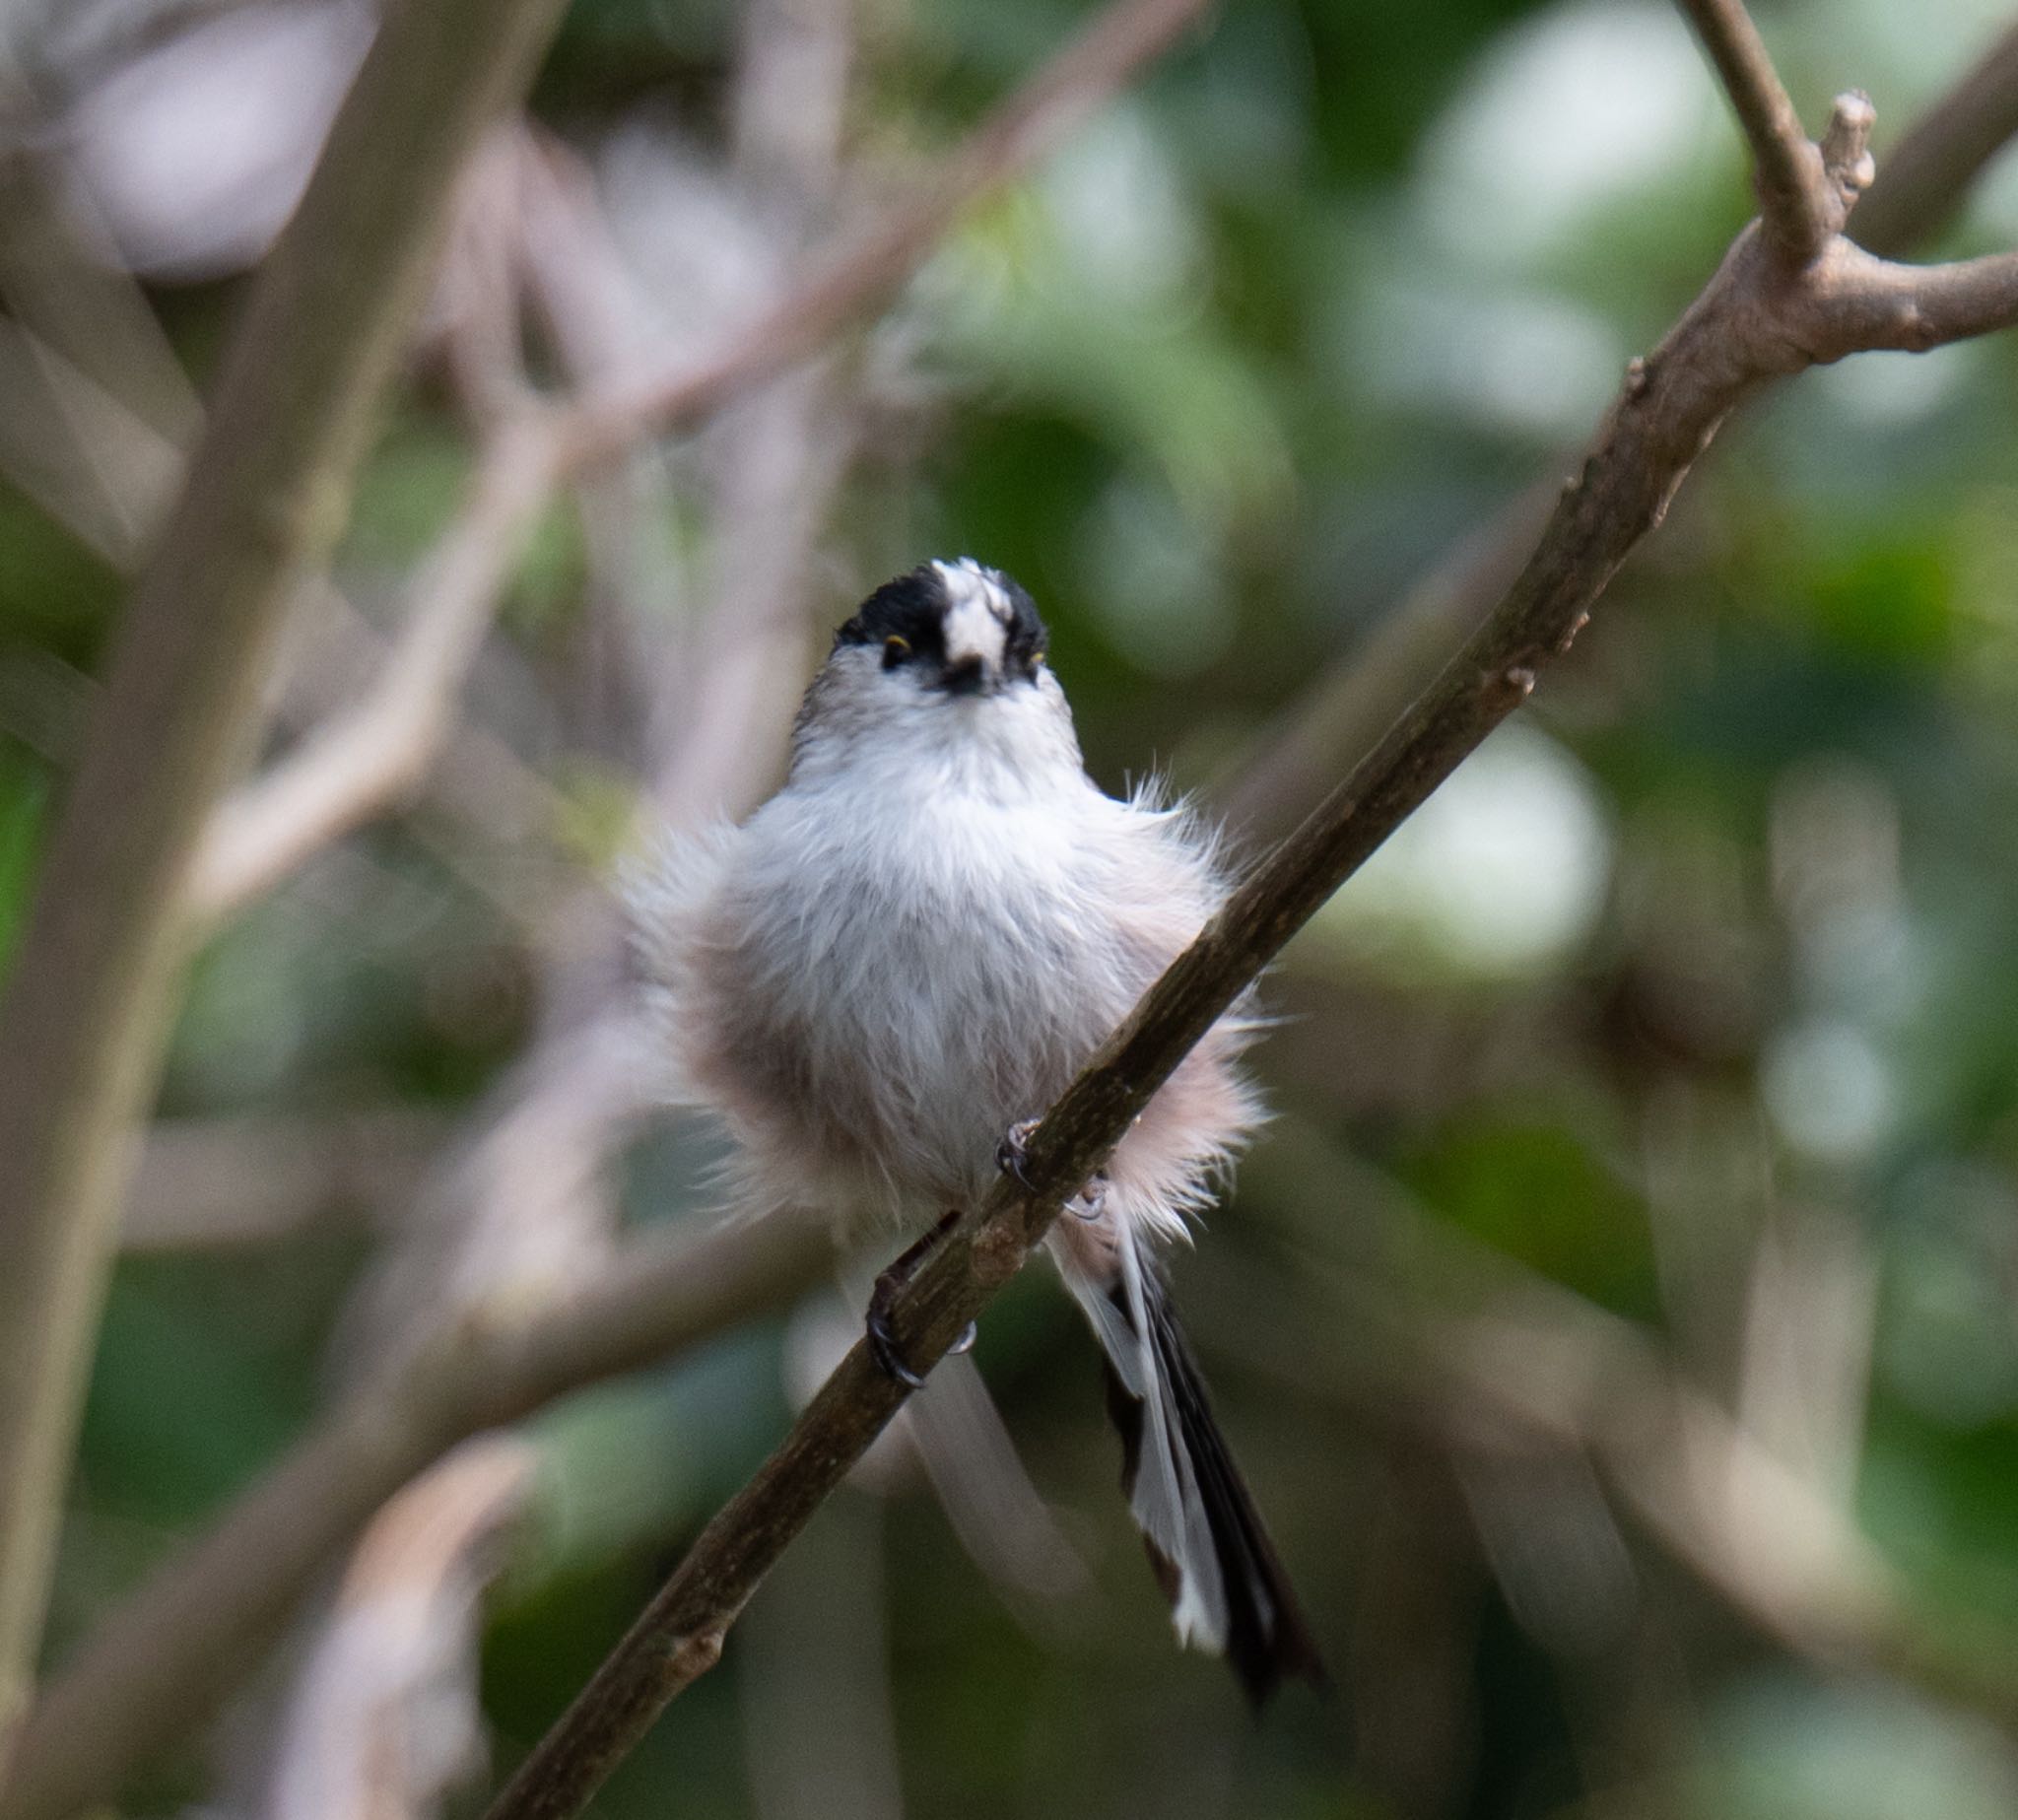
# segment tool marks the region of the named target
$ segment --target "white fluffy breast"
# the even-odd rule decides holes
[[[994,738],[1026,751],[1000,702],[954,737],[874,747],[891,761],[808,765],[743,828],[676,848],[639,902],[647,955],[686,1098],[720,1112],[738,1143],[730,1192],[753,1207],[807,1201],[912,1223],[986,1190],[1006,1128],[1043,1112],[1215,907],[1220,891],[1205,851],[1181,818],[1099,793],[1076,765],[1019,766],[987,762]],[[1151,1224],[1176,1224],[1256,1114],[1230,1062],[1244,1038],[1233,1024],[1207,1041],[1144,1116],[1114,1159],[1115,1189]],[[930,705],[946,729],[968,708]]]

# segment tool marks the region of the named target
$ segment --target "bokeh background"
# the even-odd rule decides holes
[[[1978,1820],[2018,1806],[2018,350],[2008,338],[1816,372],[1733,424],[1564,664],[1294,944],[1267,988],[1281,1022],[1257,1056],[1277,1118],[1176,1275],[1222,1412],[1333,1665],[1328,1699],[1292,1688],[1257,1723],[1216,1663],[1177,1651],[1121,1504],[1093,1345],[1042,1268],[994,1306],[975,1358],[832,1504],[594,1811],[629,1816],[1676,1816],[1678,1820]],[[1685,27],[1653,0],[1237,0],[1019,181],[964,216],[890,311],[699,428],[584,480],[547,509],[419,787],[239,909],[200,954],[127,1221],[64,1539],[50,1664],[443,1310],[550,1304],[650,1228],[703,1221],[706,1135],[654,1115],[610,1028],[627,1003],[615,879],[659,821],[745,810],[776,780],[784,722],[828,632],[870,585],[931,554],[976,554],[1039,597],[1095,776],[1113,789],[1156,770],[1227,814],[1248,850],[1296,817],[1468,623],[1620,379],[1700,285],[1748,212],[1740,145]],[[1089,13],[1059,0],[575,0],[531,101],[466,180],[434,303],[365,472],[332,577],[296,618],[268,760],[371,687],[491,430],[527,386],[560,390],[718,345],[779,291],[807,249],[921,177]],[[52,0],[8,9],[0,157],[0,942],[20,914],[109,633],[251,269],[293,204],[372,23],[356,0]],[[327,1575],[233,1704],[131,1790],[136,1813],[460,1814],[537,1737],[832,1358],[849,1317],[827,1291],[675,1358],[560,1399],[459,1465],[512,1484],[431,1551],[389,1521]],[[1884,145],[2010,21],[1994,0],[1797,0],[1758,15],[1799,103],[1868,88]],[[1990,170],[1941,244],[1976,251],[2018,241],[2018,170]],[[411,1576],[407,1631],[371,1601]],[[371,1758],[390,1700],[403,1768]]]

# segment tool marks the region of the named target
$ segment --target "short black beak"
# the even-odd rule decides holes
[[[947,664],[942,672],[941,687],[950,695],[969,696],[980,693],[984,685],[985,677],[983,662],[978,656],[968,656],[956,662]]]

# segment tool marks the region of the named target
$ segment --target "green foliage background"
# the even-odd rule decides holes
[[[728,1651],[598,1802],[607,1817],[755,1813],[761,1678],[799,1670],[798,1742],[844,1813],[850,1743],[822,1722],[819,1675],[885,1677],[906,1806],[916,1815],[1680,1815],[1721,1820],[1996,1815],[2018,1806],[2009,1743],[1930,1694],[1800,1663],[1661,1552],[1574,1463],[1417,1408],[1353,1314],[1370,1297],[1408,1323],[1464,1308],[1440,1247],[1472,1242],[1660,1332],[1679,1373],[1734,1404],[1779,1345],[1802,1383],[1812,1346],[1854,1389],[1835,1484],[1939,1623],[2018,1625],[2018,348],[2008,339],[1923,357],[1873,357],[1804,379],[1734,425],[1531,708],[1292,951],[1269,989],[1285,1020],[1259,1058],[1279,1119],[1177,1275],[1222,1409],[1335,1664],[1328,1701],[1292,1693],[1256,1724],[1214,1664],[1176,1652],[1117,1498],[1092,1345],[1039,1271],[985,1322],[977,1357],[1036,1478],[1094,1573],[1098,1598],[1011,1610],[964,1553],[914,1471],[838,1499]],[[1654,4],[1236,0],[1212,30],[955,236],[904,305],[935,394],[928,426],[857,465],[831,535],[836,573],[864,584],[932,553],[970,552],[1014,571],[1042,601],[1095,775],[1113,787],[1155,767],[1204,790],[1326,663],[1375,637],[1415,576],[1531,481],[1565,470],[1620,374],[1694,292],[1747,212],[1737,142],[1679,24]],[[401,1108],[449,1127],[522,1047],[532,1015],[520,934],[397,821],[360,836],[366,882],[321,865],[222,936],[199,962],[163,1096],[176,1117]],[[52,1654],[296,1436],[326,1391],[324,1356],[370,1239],[337,1220],[273,1245],[126,1261],[108,1307],[65,1551]],[[483,1685],[502,1759],[535,1736],[786,1417],[785,1332],[764,1329],[555,1408],[531,1425],[547,1462],[537,1512],[492,1603]],[[868,7],[851,137],[894,156],[941,148],[1081,18],[1077,5]],[[550,126],[586,139],[643,111],[716,143],[732,24],[726,6],[578,0],[535,100]],[[1883,146],[2000,21],[1989,4],[1809,0],[1758,12],[1808,117],[1850,82],[1873,92]],[[121,584],[21,497],[0,487],[0,654],[59,701],[96,667]],[[341,566],[382,589],[446,521],[471,456],[437,391],[407,388],[365,476]],[[577,529],[557,511],[519,578],[504,633],[535,675],[565,683],[584,585]],[[0,727],[0,935],[19,917],[64,748],[16,709]],[[1851,1311],[1807,1329],[1758,1290],[1761,1250],[1849,1283]],[[627,1201],[637,1221],[695,1217],[678,1132],[637,1156]],[[224,283],[157,295],[188,362],[211,362],[236,293]],[[595,845],[615,782],[586,738],[545,755]],[[2018,187],[1995,171],[1945,245],[1986,249],[2018,232]],[[195,1750],[154,1788],[153,1812],[199,1786]]]

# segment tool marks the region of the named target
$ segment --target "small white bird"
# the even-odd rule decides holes
[[[964,560],[930,563],[878,588],[841,629],[798,714],[785,785],[743,825],[673,843],[636,900],[639,941],[680,1101],[718,1113],[732,1141],[725,1194],[737,1213],[831,1208],[856,1239],[877,1226],[921,1238],[896,1268],[904,1271],[958,1210],[977,1204],[1026,1120],[1047,1108],[1224,898],[1211,841],[1191,816],[1139,794],[1117,801],[1087,776],[1062,689],[1044,662],[1045,631],[1028,594],[1002,573]],[[1124,1483],[1182,1642],[1225,1654],[1256,1702],[1288,1674],[1322,1679],[1318,1656],[1263,1525],[1221,1437],[1154,1258],[1156,1245],[1182,1236],[1261,1114],[1236,1060],[1254,1027],[1235,1013],[1200,1042],[1122,1138],[1105,1171],[1052,1226],[1046,1247],[1107,1351],[1111,1408],[1125,1444]],[[877,1299],[869,1336],[884,1367],[911,1383]]]

